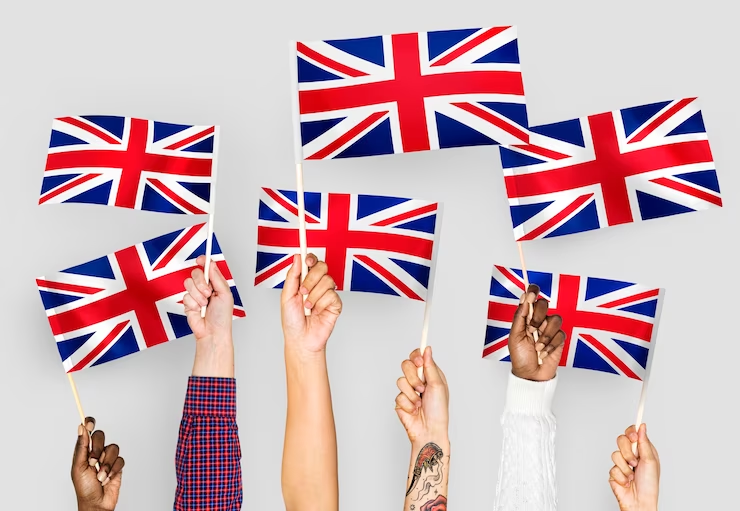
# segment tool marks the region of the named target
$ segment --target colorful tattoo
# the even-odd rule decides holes
[[[420,511],[447,511],[447,500],[445,496],[439,495],[433,500],[427,501],[420,509]]]
[[[413,471],[413,476],[406,494],[407,497],[414,488],[419,480],[423,471],[432,470],[434,466],[438,464],[439,461],[444,455],[440,447],[434,443],[430,442],[421,449],[418,455]],[[434,511],[439,511],[435,509]]]

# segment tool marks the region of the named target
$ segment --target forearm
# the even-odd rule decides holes
[[[209,337],[196,341],[196,345],[195,356],[192,375],[198,377],[234,378],[235,373],[234,368],[234,353],[233,342],[230,334],[222,339],[211,338]]]
[[[241,466],[241,455],[236,418],[236,384],[234,378],[201,377],[192,376],[189,381],[177,445],[176,460],[177,486],[174,507],[175,511],[240,511],[243,497]]]
[[[450,444],[448,438],[444,437],[418,439],[413,442],[408,476],[406,497],[404,503],[404,511],[447,511],[447,495],[450,459]]]
[[[329,382],[324,352],[308,354],[303,353],[286,346],[285,358],[287,379],[288,405],[282,468],[282,490],[287,511],[336,511],[338,507],[338,478],[336,437]]]
[[[547,382],[535,382],[522,380],[510,375],[507,393],[506,407],[501,422],[503,429],[503,445],[497,486],[495,511],[555,511],[557,507],[555,452],[556,419],[550,407],[557,383],[556,378]]]

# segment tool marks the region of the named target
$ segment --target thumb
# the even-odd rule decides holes
[[[646,426],[643,422],[640,426],[638,430],[638,452],[640,460],[654,461],[655,457],[652,445],[647,436],[646,430]]]
[[[425,384],[444,384],[438,368],[433,358],[432,350],[431,346],[427,346],[423,355],[423,371]]]
[[[225,294],[231,292],[228,282],[223,275],[216,261],[211,260],[209,272],[210,276],[210,282],[213,288],[216,293]]]
[[[526,322],[528,315],[530,304],[526,301],[520,303],[515,313],[515,314],[510,331],[510,339],[518,339],[526,335]]]
[[[73,461],[73,468],[78,471],[85,471],[89,465],[88,461],[89,455],[90,438],[87,430],[82,424],[78,424],[78,436],[75,447]]]
[[[289,299],[294,297],[299,291],[302,266],[301,256],[297,254],[293,256],[293,263],[288,272],[285,281],[283,285],[283,289],[281,294],[283,303]]]

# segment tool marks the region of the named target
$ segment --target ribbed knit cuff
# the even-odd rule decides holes
[[[520,413],[534,415],[543,415],[552,414],[552,402],[557,384],[557,376],[551,380],[544,382],[539,382],[522,379],[510,373],[509,377],[505,408],[505,412],[516,413]]]

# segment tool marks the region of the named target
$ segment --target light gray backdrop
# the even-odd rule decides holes
[[[645,419],[662,458],[662,509],[727,509],[736,493],[738,453],[733,291],[738,282],[736,249],[737,191],[736,157],[739,83],[734,51],[740,43],[730,4],[626,0],[608,5],[584,0],[521,2],[375,0],[367,3],[328,0],[273,2],[128,0],[116,2],[68,1],[3,2],[0,12],[0,135],[4,281],[0,298],[2,337],[0,475],[0,510],[73,510],[76,504],[68,473],[79,418],[33,279],[190,224],[200,219],[84,205],[37,206],[51,120],[60,115],[109,114],[222,126],[216,230],[244,299],[249,318],[234,323],[246,509],[281,510],[280,470],[286,401],[277,290],[253,290],[258,186],[294,187],[287,40],[353,37],[395,32],[516,24],[531,123],[540,124],[668,99],[700,95],[726,208],[525,245],[529,269],[616,278],[665,287],[667,292]],[[453,464],[449,490],[452,510],[492,509],[500,452],[500,424],[508,365],[481,359],[491,264],[518,265],[497,151],[490,147],[306,164],[306,190],[392,194],[445,201],[445,214],[429,343],[450,381]],[[345,309],[328,348],[339,446],[342,510],[353,511],[400,510],[405,488],[410,446],[393,410],[401,361],[419,344],[423,305],[392,297],[344,293]],[[183,399],[194,351],[191,337],[77,375],[82,404],[127,458],[119,510],[171,510],[175,486],[174,455]],[[622,377],[563,369],[554,407],[558,416],[557,459],[560,510],[617,509],[606,480],[616,436],[634,420],[641,385]]]

